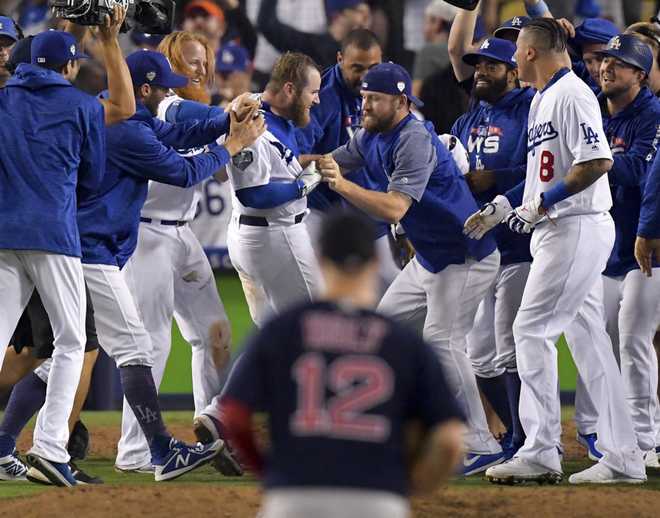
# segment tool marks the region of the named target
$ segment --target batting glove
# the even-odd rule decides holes
[[[545,217],[546,213],[542,206],[542,197],[539,195],[518,207],[507,215],[505,222],[513,232],[524,234],[530,233],[538,222]]]
[[[498,195],[492,201],[488,203],[479,211],[471,215],[465,222],[463,233],[473,239],[480,239],[490,230],[502,221],[508,213],[513,210],[507,198],[502,195]]]
[[[310,194],[320,183],[322,179],[321,174],[317,172],[315,160],[309,164],[309,166],[303,170],[297,178],[298,183],[300,187],[300,198],[304,197]]]

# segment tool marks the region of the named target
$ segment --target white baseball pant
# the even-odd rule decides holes
[[[561,463],[556,446],[559,442],[560,403],[558,395],[558,374],[556,341],[564,330],[576,365],[593,401],[601,411],[597,422],[598,445],[603,455],[602,462],[615,471],[637,478],[646,476],[641,453],[637,446],[632,422],[623,392],[623,381],[615,360],[610,339],[605,330],[601,273],[605,266],[614,242],[614,225],[609,213],[559,218],[536,228],[532,236],[531,251],[534,258],[520,308],[514,324],[518,372],[521,380],[520,418],[527,437],[517,455],[555,471],[561,472]]]
[[[269,316],[279,314],[292,305],[301,302],[313,300],[321,290],[322,281],[319,267],[305,223],[291,224],[271,224],[265,227],[239,224],[238,214],[233,214],[228,230],[228,249],[232,264],[239,274],[252,318],[255,324],[260,327]]]
[[[42,300],[53,330],[54,342],[50,380],[47,386],[45,403],[38,414],[33,439],[33,445],[30,452],[55,462],[68,462],[70,458],[67,449],[69,435],[68,420],[72,410],[75,395],[82,368],[86,338],[85,329],[86,299],[82,265],[79,258],[37,251],[0,250],[0,298],[3,308],[0,312],[0,344],[8,344],[17,323],[33,291],[36,287]],[[0,348],[0,366],[4,358],[6,347]]]
[[[156,387],[160,388],[171,347],[172,318],[175,318],[182,335],[192,348],[192,375],[195,416],[199,415],[215,395],[219,393],[228,367],[219,371],[213,361],[209,328],[221,319],[229,327],[226,313],[218,293],[213,272],[200,244],[188,225],[176,227],[152,223],[141,223],[137,248],[122,272],[135,300],[145,328],[151,339],[152,373]],[[117,465],[127,469],[139,467],[149,463],[151,456],[147,441],[128,403],[123,399],[122,435],[118,444]]]
[[[347,518],[407,518],[411,516],[410,506],[407,500],[399,495],[383,491],[356,489],[323,489],[296,487],[297,488],[269,490],[265,493],[262,508],[258,514],[260,518],[334,518],[338,517]]]
[[[431,344],[439,358],[454,394],[466,414],[468,430],[464,439],[468,452],[488,454],[501,452],[501,447],[489,430],[471,362],[466,354],[466,337],[473,325],[477,309],[498,273],[500,254],[496,251],[479,262],[469,258],[465,264],[450,265],[440,272],[432,273],[422,267],[415,258],[406,266],[390,286],[379,305],[378,310],[421,331],[425,340]]]
[[[520,304],[530,268],[530,262],[525,262],[500,266],[495,282],[489,288],[476,313],[474,325],[467,337],[467,354],[471,361],[475,374],[484,378],[490,378],[498,376],[506,372],[516,372],[515,345],[512,328]]]

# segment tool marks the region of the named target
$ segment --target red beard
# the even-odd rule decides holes
[[[210,94],[207,89],[201,86],[197,86],[189,83],[186,87],[175,89],[175,93],[184,99],[196,101],[208,105],[210,102],[211,98]]]

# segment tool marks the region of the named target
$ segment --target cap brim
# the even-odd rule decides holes
[[[17,42],[19,38],[18,38],[17,34],[9,32],[1,31],[0,32],[0,36],[2,36],[7,37],[11,39],[15,42]]]
[[[491,60],[511,66],[515,66],[510,62],[505,60],[498,56],[487,52],[478,52],[468,53],[464,55],[462,59],[464,63],[474,67],[478,62],[479,58],[485,58]]]
[[[165,88],[181,88],[187,85],[189,81],[187,77],[171,72],[168,76],[164,77],[159,81],[152,83],[156,86],[159,86]]]
[[[424,106],[424,103],[419,99],[411,94],[406,96],[408,97],[408,99],[416,106],[420,108]]]
[[[89,55],[86,54],[81,52],[79,52],[72,58],[76,60],[79,59],[89,59]]]
[[[521,29],[522,28],[514,27],[499,27],[493,31],[493,36],[498,38],[502,38],[502,36],[501,35],[507,32],[511,32],[520,33]]]

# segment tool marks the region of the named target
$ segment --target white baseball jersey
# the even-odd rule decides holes
[[[203,187],[203,182],[191,187],[183,188],[149,180],[148,195],[141,211],[141,216],[149,218],[164,220],[190,221],[194,218]],[[164,121],[167,110],[174,103],[183,99],[177,95],[170,95],[161,102],[158,107],[157,117]],[[192,156],[203,152],[205,148],[201,147],[181,154],[185,156]]]
[[[544,89],[537,92],[532,101],[529,114],[528,133],[527,171],[523,202],[527,201],[549,190],[566,177],[572,166],[595,159],[613,159],[603,128],[601,112],[596,97],[586,84],[571,71],[564,69],[556,74]],[[550,218],[607,212],[613,206],[607,175],[604,175],[588,188],[552,206],[549,211]]]
[[[270,131],[266,131],[251,145],[233,157],[231,162],[227,167],[228,175],[233,189],[232,196],[233,210],[235,214],[258,216],[274,219],[296,215],[307,210],[307,198],[297,199],[271,209],[257,209],[243,206],[236,196],[235,191],[240,189],[265,185],[271,182],[290,182],[295,181],[302,171],[302,167],[291,150],[287,149]]]

